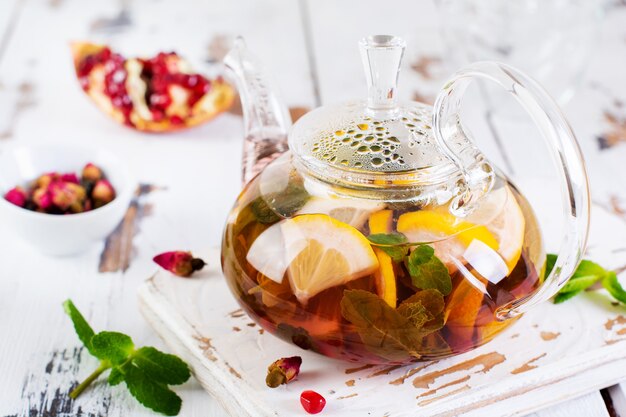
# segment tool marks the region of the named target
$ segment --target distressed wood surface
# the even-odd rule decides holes
[[[65,393],[97,365],[80,347],[59,303],[71,296],[96,328],[129,332],[138,344],[164,346],[139,313],[136,294],[144,279],[156,272],[150,258],[157,252],[178,248],[205,248],[218,245],[225,217],[239,189],[242,128],[238,115],[225,115],[207,125],[183,133],[155,136],[143,135],[113,124],[86,99],[74,79],[67,44],[70,40],[85,39],[110,43],[126,54],[149,54],[161,49],[174,49],[191,59],[200,70],[212,73],[220,70],[215,63],[229,38],[241,33],[271,71],[288,104],[300,112],[317,104],[363,96],[365,90],[355,43],[362,35],[383,30],[405,36],[409,44],[401,81],[401,96],[430,101],[449,72],[437,31],[438,18],[431,2],[410,4],[345,1],[340,4],[329,0],[271,1],[240,0],[225,2],[131,0],[102,2],[73,0],[4,0],[0,2],[0,151],[13,144],[59,141],[100,145],[125,157],[140,181],[155,188],[142,196],[117,235],[74,258],[46,258],[14,237],[0,232],[0,334],[4,335],[0,347],[0,416],[143,416],[154,415],[136,404],[120,387],[110,388],[99,382],[77,401],[70,402]],[[626,84],[623,73],[626,44],[626,6],[616,0],[607,14],[603,37],[590,64],[588,79],[572,102],[564,108],[577,133],[589,165],[596,216],[608,220],[603,228],[594,222],[589,256],[619,270],[626,264],[626,239],[616,231],[626,226]],[[532,172],[534,179],[520,183],[533,202],[543,200],[543,194],[533,191],[549,186],[552,170],[539,144],[528,139],[534,130],[518,122],[498,119],[495,133],[502,138],[502,147],[483,117],[488,111],[479,105],[469,111],[476,120],[476,137],[492,159],[521,178]],[[564,394],[593,392],[585,397],[536,412],[541,417],[568,415],[606,415],[597,392],[603,372],[595,377],[556,384],[543,395],[557,402]],[[193,380],[176,390],[183,398],[182,416],[227,416],[226,411]],[[560,218],[557,201],[539,213],[545,235],[557,235]],[[607,299],[594,292],[571,305],[601,310]],[[609,389],[616,409],[626,415],[623,384]],[[538,371],[551,358],[547,355],[525,366],[539,368],[518,374],[520,378]],[[572,350],[583,349],[587,340],[584,326],[578,338],[571,339]],[[351,374],[357,390],[367,370]],[[400,378],[401,369],[374,378]],[[358,401],[356,396],[337,401],[345,407]],[[437,387],[465,377],[461,376],[436,382]],[[609,313],[618,316],[622,308],[610,305]],[[565,332],[547,345],[566,340]],[[489,416],[507,414],[493,407]],[[456,388],[451,383],[442,393]]]
[[[219,252],[218,248],[202,252],[212,266],[192,280],[177,279],[168,273],[157,273],[140,290],[140,305],[146,318],[172,349],[191,363],[201,384],[221,402],[232,416],[259,417],[304,415],[293,398],[299,390],[313,389],[325,395],[329,405],[324,414],[330,416],[361,416],[366,410],[376,410],[389,417],[409,416],[469,416],[502,415],[519,416],[594,392],[619,382],[626,373],[626,317],[622,306],[613,305],[608,297],[600,292],[577,298],[561,305],[545,303],[527,314],[493,341],[473,351],[448,359],[405,366],[359,366],[325,358],[289,345],[261,330],[239,307],[229,293],[219,268]],[[595,209],[592,221],[597,233],[592,237],[590,257],[603,260],[610,267],[626,264],[626,252],[617,257],[612,252],[613,245],[600,237],[613,233],[620,236],[626,236],[626,223]],[[263,383],[267,365],[277,357],[297,354],[302,355],[305,366],[302,378],[284,389],[268,390]],[[540,214],[546,206],[558,204],[557,197],[544,192],[539,199],[544,203],[534,207]],[[558,241],[558,233],[545,226],[549,248]],[[538,415],[551,415],[548,409]]]

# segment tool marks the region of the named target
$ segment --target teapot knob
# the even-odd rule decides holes
[[[368,111],[374,116],[379,117],[392,116],[398,109],[396,97],[396,91],[401,62],[407,43],[400,37],[389,35],[372,35],[362,39],[359,43],[359,47],[367,81],[368,89]]]
[[[518,316],[537,304],[550,298],[562,288],[575,271],[586,248],[589,227],[590,207],[589,185],[583,157],[573,131],[556,103],[538,83],[512,67],[497,62],[477,62],[460,70],[445,85],[435,101],[433,116],[433,127],[435,139],[444,153],[461,171],[463,178],[459,185],[457,194],[450,206],[450,212],[462,216],[470,212],[490,189],[494,176],[491,166],[482,156],[478,158],[471,152],[455,152],[451,145],[459,135],[470,137],[464,131],[459,116],[462,96],[470,83],[475,79],[484,79],[495,82],[511,94],[527,112],[536,124],[551,152],[559,172],[563,191],[564,235],[553,270],[535,293],[500,307],[496,312],[496,316],[500,321]]]

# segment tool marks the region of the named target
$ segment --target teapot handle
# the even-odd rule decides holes
[[[563,208],[565,217],[564,234],[554,267],[539,289],[534,293],[498,308],[496,314],[497,320],[506,320],[522,314],[537,304],[547,300],[562,288],[575,271],[586,248],[589,227],[590,207],[589,185],[584,161],[575,136],[565,117],[553,99],[537,82],[512,67],[500,63],[484,61],[471,64],[462,69],[446,84],[435,102],[433,120],[434,135],[438,144],[446,155],[458,166],[463,176],[458,193],[451,203],[450,210],[459,217],[469,213],[480,198],[489,191],[493,182],[493,171],[486,160],[466,152],[455,152],[451,146],[457,135],[467,136],[462,127],[459,115],[462,96],[470,83],[475,79],[485,79],[495,82],[509,92],[520,104],[536,124],[551,152],[552,158],[558,169],[562,185]]]

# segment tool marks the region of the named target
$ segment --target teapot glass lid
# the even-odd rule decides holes
[[[441,152],[432,133],[432,107],[418,102],[398,103],[396,99],[396,85],[406,42],[398,37],[383,35],[368,36],[359,42],[368,86],[368,100],[359,100],[341,104],[321,107],[302,117],[293,127],[290,133],[289,144],[295,154],[313,173],[323,177],[338,176],[360,184],[387,185],[393,184],[412,185],[444,180],[457,172],[455,165]],[[465,137],[452,144],[459,152],[471,145]]]

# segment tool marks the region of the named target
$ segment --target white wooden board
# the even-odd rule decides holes
[[[325,396],[328,403],[325,416],[364,416],[367,412],[386,417],[415,416],[478,416],[523,415],[617,383],[626,376],[626,319],[622,307],[614,306],[602,292],[594,292],[560,305],[545,303],[524,317],[490,343],[473,351],[453,358],[404,366],[364,366],[330,359],[292,346],[261,330],[239,307],[229,291],[220,270],[218,249],[203,251],[211,266],[193,279],[179,279],[161,271],[149,279],[139,292],[141,310],[152,326],[172,349],[189,362],[202,386],[217,399],[231,415],[241,417],[304,416],[298,400],[301,390],[313,389]],[[264,382],[267,366],[277,358],[299,354],[303,357],[302,372],[298,381],[274,390],[267,388]],[[598,209],[593,220],[597,236],[626,233],[626,224]],[[610,246],[594,250],[593,257],[611,259],[619,263]]]

